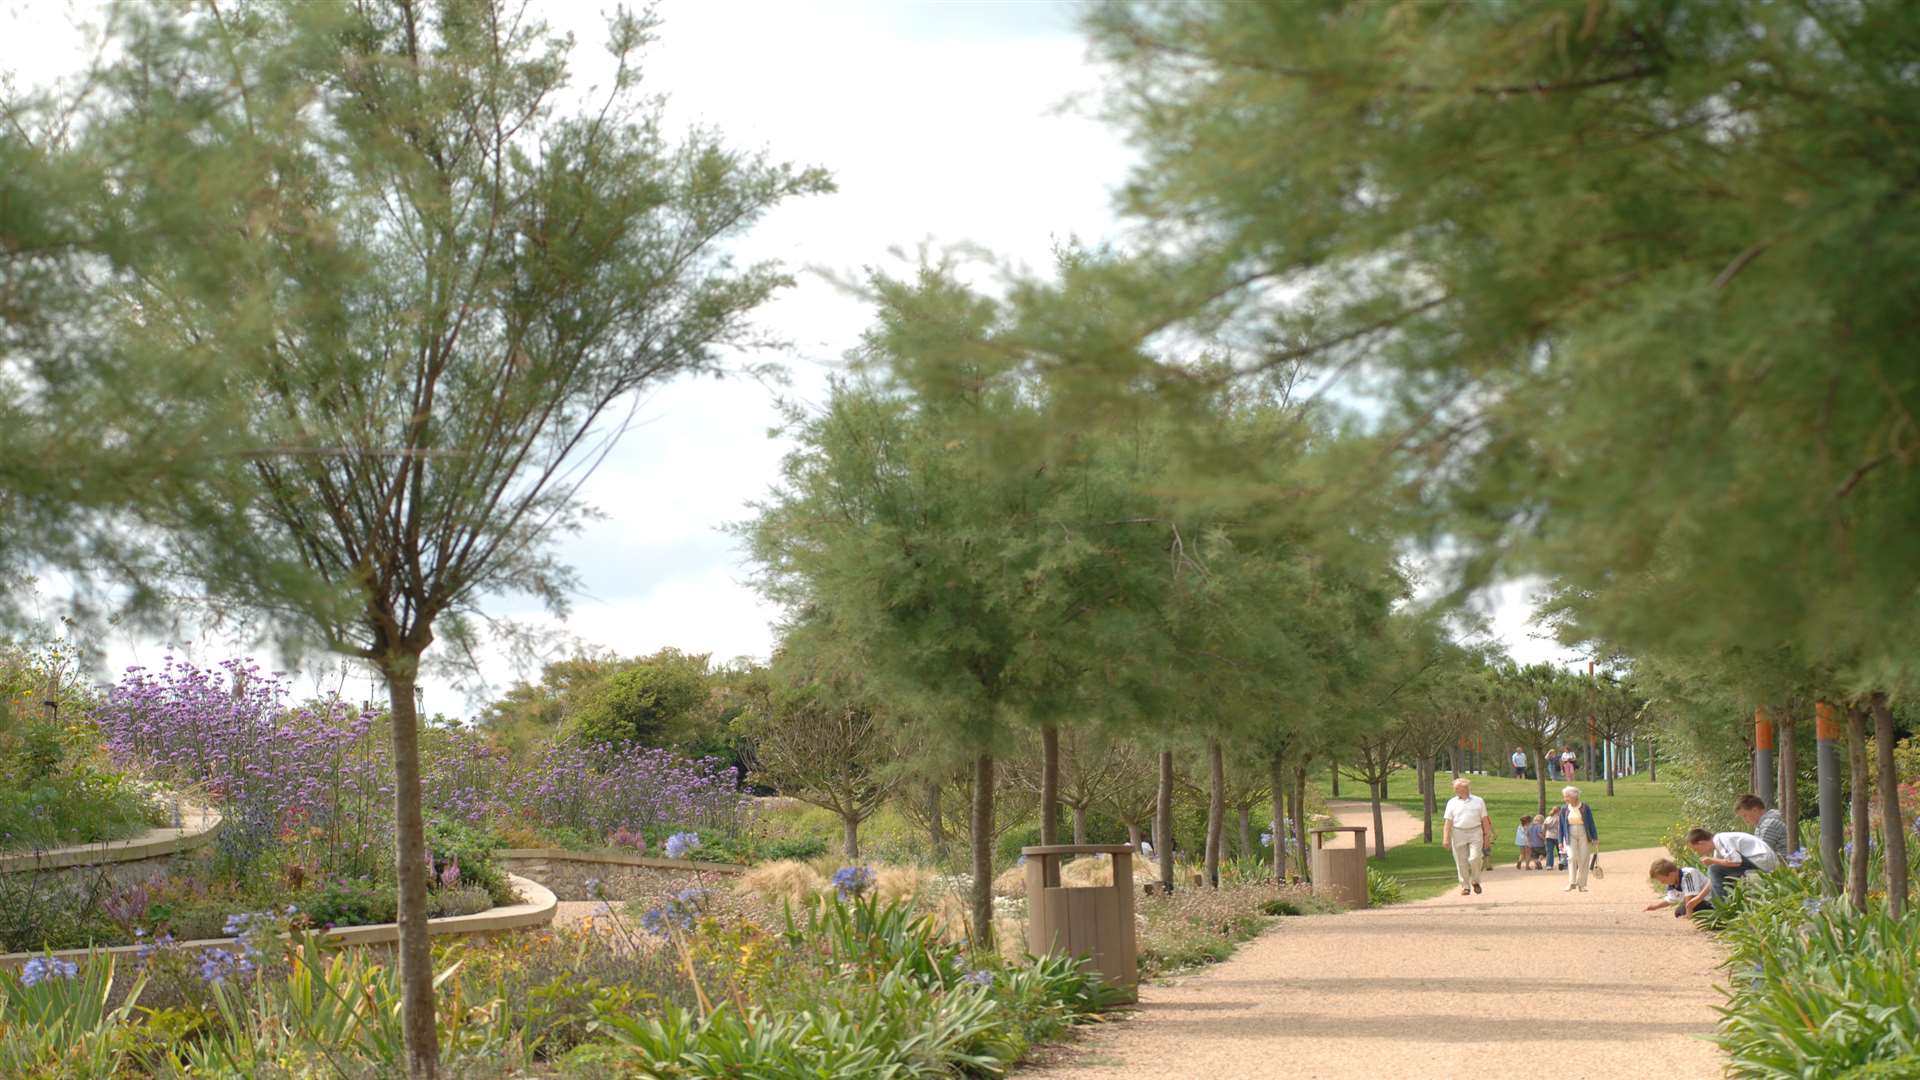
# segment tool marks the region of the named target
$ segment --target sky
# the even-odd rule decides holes
[[[1110,199],[1133,159],[1118,132],[1092,116],[1099,75],[1073,25],[1075,5],[1044,0],[661,0],[659,38],[644,63],[645,86],[666,95],[669,127],[712,126],[736,147],[763,149],[776,159],[828,168],[839,191],[779,207],[733,248],[741,259],[776,258],[799,275],[799,283],[759,312],[759,326],[789,346],[744,359],[779,362],[787,383],[776,388],[748,378],[676,382],[645,398],[636,424],[583,490],[605,517],[555,547],[579,573],[581,589],[563,626],[533,605],[501,596],[486,611],[560,632],[581,644],[634,656],[669,646],[722,659],[768,655],[776,611],[758,597],[728,523],[741,520],[775,480],[787,444],[768,435],[778,421],[777,394],[804,403],[821,401],[829,376],[869,322],[869,311],[834,282],[870,268],[910,270],[922,248],[975,245],[1013,263],[1043,268],[1056,244],[1070,237],[1100,239],[1120,230]],[[0,0],[0,68],[37,82],[79,65],[73,7],[53,0]],[[576,38],[577,84],[585,96],[606,74],[598,3],[535,0],[533,10]],[[1496,633],[1520,660],[1557,659],[1560,651],[1529,636],[1527,586],[1518,584],[1487,598]],[[122,637],[108,644],[108,668],[156,663],[170,651],[216,661],[244,644],[220,640],[166,642]],[[428,679],[427,711],[467,715],[480,704],[443,677]],[[531,674],[499,650],[482,658],[492,691]],[[384,696],[357,679],[344,688],[351,695]]]

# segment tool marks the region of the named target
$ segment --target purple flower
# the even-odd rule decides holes
[[[50,956],[30,958],[23,967],[20,978],[21,985],[31,988],[48,979],[65,981],[74,978],[77,974],[77,963]]]
[[[1790,867],[1799,868],[1806,862],[1810,854],[1806,848],[1802,847],[1796,849],[1785,856],[1784,860]]]
[[[671,835],[665,843],[665,853],[669,859],[684,859],[688,853],[700,845],[700,839],[697,833],[689,832],[682,832]]]
[[[864,894],[873,884],[876,876],[870,868],[862,866],[848,866],[840,869],[833,874],[831,882],[841,900],[854,898]]]
[[[1826,902],[1823,897],[1808,897],[1803,902],[1803,909],[1808,916],[1818,916],[1824,908]]]
[[[964,982],[978,986],[991,986],[994,981],[994,975],[990,970],[980,969],[969,972],[963,979]]]
[[[457,858],[450,861],[442,871],[439,879],[442,886],[446,888],[456,887],[461,879],[461,873]]]

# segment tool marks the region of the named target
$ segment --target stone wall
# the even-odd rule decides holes
[[[570,851],[562,849],[511,849],[503,853],[505,865],[512,873],[544,883],[561,901],[609,900],[613,901],[646,900],[669,896],[696,884],[714,885],[717,879],[730,879],[745,871],[742,866],[649,858],[612,851]],[[591,882],[599,883],[597,897]]]
[[[33,874],[49,887],[68,882],[85,885],[104,874],[116,887],[147,881],[166,875],[175,857],[205,845],[216,837],[222,817],[210,808],[183,806],[179,827],[155,828],[128,839],[33,852],[0,855],[0,874]]]

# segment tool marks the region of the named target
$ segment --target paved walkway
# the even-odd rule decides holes
[[[1312,1080],[1407,1078],[1494,1080],[1689,1080],[1721,1076],[1719,1052],[1702,1038],[1714,1030],[1718,952],[1709,937],[1664,913],[1640,910],[1654,897],[1645,881],[1646,866],[1661,851],[1644,849],[1601,854],[1604,873],[1585,894],[1563,892],[1564,874],[1496,867],[1487,875],[1484,895],[1463,898],[1454,892],[1429,901],[1334,916],[1291,919],[1214,968],[1178,983],[1143,987],[1141,1012],[1124,1022],[1093,1029],[1060,1063],[1034,1073],[1045,1080],[1119,1080],[1150,1076],[1223,1080],[1282,1077]],[[1389,839],[1405,826],[1386,822]]]

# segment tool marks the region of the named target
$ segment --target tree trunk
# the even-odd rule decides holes
[[[1295,837],[1294,854],[1298,877],[1304,882],[1310,878],[1306,824],[1305,797],[1307,777],[1307,765],[1303,762],[1295,767],[1295,776],[1293,806],[1294,833]]]
[[[944,864],[947,852],[947,840],[942,813],[942,802],[940,786],[937,782],[930,782],[928,786],[927,799],[927,815],[931,846],[937,860]]]
[[[1253,836],[1251,830],[1251,807],[1242,803],[1237,809],[1241,857],[1252,857],[1254,853]]]
[[[1782,715],[1779,727],[1779,754],[1781,781],[1778,807],[1789,830],[1789,848],[1798,850],[1801,846],[1800,817],[1800,803],[1798,791],[1798,776],[1797,749],[1795,745],[1795,722],[1791,702]]]
[[[975,948],[991,952],[993,948],[993,904],[992,879],[995,762],[992,754],[983,752],[976,755],[974,763],[971,817],[972,880],[971,903]]]
[[[1159,781],[1156,799],[1156,849],[1162,892],[1172,894],[1174,887],[1173,793],[1174,779],[1173,751],[1162,750],[1159,759]]]
[[[1042,765],[1040,807],[1040,844],[1045,845],[1058,845],[1059,797],[1058,793],[1059,775],[1059,734],[1057,726],[1048,724],[1041,728],[1042,750]]]
[[[1536,765],[1538,814],[1546,813],[1547,799],[1547,779],[1549,768],[1546,757],[1546,749],[1544,744],[1535,744],[1534,749]]]
[[[1436,811],[1435,772],[1436,764],[1432,755],[1427,755],[1420,759],[1419,766],[1422,776],[1423,791],[1422,795],[1423,817],[1423,844],[1433,844],[1433,821]]]
[[[1876,692],[1869,697],[1875,721],[1875,744],[1884,841],[1886,845],[1885,867],[1888,914],[1895,919],[1903,917],[1908,899],[1908,857],[1906,847],[1906,825],[1902,819],[1899,798],[1899,779],[1894,756],[1896,733],[1893,718],[1884,693]]]
[[[1610,797],[1615,795],[1615,777],[1618,770],[1615,766],[1615,761],[1610,757],[1604,762],[1603,770],[1606,775],[1606,794]],[[1607,753],[1612,756],[1616,751],[1617,743],[1609,739],[1604,745]]]
[[[1458,779],[1462,776],[1461,749],[1457,744],[1449,749],[1449,757],[1450,769],[1453,779]]]
[[[1143,831],[1137,823],[1129,822],[1126,826],[1129,843],[1133,848],[1137,856],[1142,855]]]
[[[1649,783],[1657,783],[1657,740],[1648,739],[1648,747]]]
[[[1339,798],[1341,794],[1340,789],[1340,775],[1337,763],[1330,762],[1329,767],[1331,775],[1331,795],[1335,798]]]
[[[1851,701],[1846,707],[1850,781],[1851,787],[1852,847],[1848,897],[1857,910],[1864,910],[1868,883],[1871,836],[1870,825],[1870,781],[1866,762],[1864,710]]]
[[[1271,756],[1269,764],[1269,778],[1271,789],[1271,833],[1272,845],[1271,862],[1275,884],[1284,884],[1286,879],[1286,848],[1285,839],[1288,821],[1287,812],[1286,776],[1283,754],[1276,752]]]
[[[1385,781],[1369,784],[1374,836],[1375,859],[1385,859],[1386,847],[1384,843],[1384,834],[1382,810],[1383,793],[1385,788]]]
[[[1209,772],[1209,800],[1204,869],[1205,879],[1210,887],[1218,888],[1221,847],[1224,841],[1225,809],[1225,786],[1223,749],[1218,739],[1209,739],[1208,746]]]
[[[388,683],[395,778],[398,955],[402,992],[402,1024],[409,1075],[417,1080],[429,1080],[437,1074],[438,1052],[433,963],[428,923],[428,880],[430,873],[422,807],[421,768],[415,692],[418,655],[390,657],[382,668]]]
[[[843,845],[844,855],[850,864],[859,859],[859,843],[858,836],[860,821],[857,817],[850,815],[843,815]]]
[[[1073,843],[1077,845],[1084,845],[1088,843],[1087,836],[1087,807],[1083,805],[1075,805],[1071,807],[1072,819]]]

